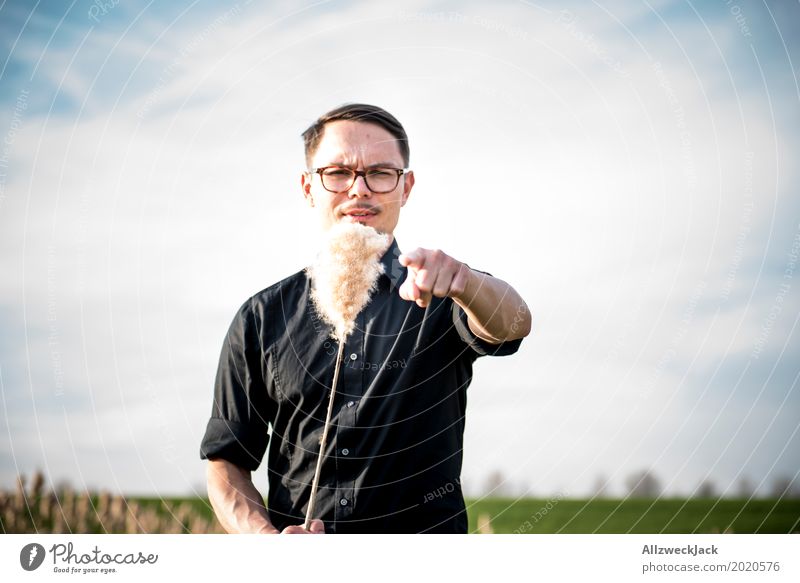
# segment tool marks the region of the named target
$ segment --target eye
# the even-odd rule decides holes
[[[394,172],[388,169],[376,168],[378,169],[373,169],[368,172],[369,177],[381,178],[392,177],[394,176]]]
[[[324,171],[324,173],[328,176],[340,178],[338,177],[348,177],[353,173],[349,169],[339,168],[331,168]]]

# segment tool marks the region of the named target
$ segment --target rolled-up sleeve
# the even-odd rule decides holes
[[[517,352],[522,342],[522,338],[497,344],[490,343],[476,336],[469,327],[467,314],[459,305],[454,302],[452,304],[452,315],[454,327],[462,341],[468,345],[476,354],[476,357],[488,355],[491,356],[504,356],[513,354]],[[492,274],[487,272],[470,267],[471,269],[492,277]]]
[[[258,469],[269,442],[268,428],[274,417],[274,405],[268,395],[262,371],[262,348],[249,300],[238,311],[229,328],[221,351],[215,384],[212,412],[200,449],[200,459],[221,458],[250,471]]]
[[[522,338],[503,342],[498,344],[492,344],[476,336],[469,327],[467,314],[459,305],[453,302],[452,313],[453,311],[453,324],[461,339],[473,350],[477,353],[477,356],[505,356],[513,354],[517,352],[522,342]]]

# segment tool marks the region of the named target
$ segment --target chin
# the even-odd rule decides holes
[[[350,223],[358,223],[375,228],[376,230],[380,231],[379,222],[376,215],[356,218],[349,216],[343,216],[339,222]]]

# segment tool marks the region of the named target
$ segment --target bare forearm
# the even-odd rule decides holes
[[[209,461],[207,469],[207,478],[209,498],[213,508],[224,529],[229,533],[278,533],[271,523],[261,495],[255,487],[251,478],[250,472],[224,460],[216,459]]]
[[[519,294],[506,282],[470,269],[463,293],[452,299],[463,308],[469,319],[470,328],[480,337],[494,343],[526,337],[531,331],[531,316],[526,304]]]

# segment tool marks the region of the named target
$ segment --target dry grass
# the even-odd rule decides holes
[[[33,476],[27,488],[25,476],[18,476],[16,487],[13,491],[0,491],[0,527],[4,533],[74,533],[125,534],[148,533],[174,534],[189,533],[225,533],[215,518],[205,516],[193,505],[188,502],[175,503],[159,500],[146,504],[139,501],[129,501],[120,495],[113,495],[108,492],[76,492],[67,487],[54,491],[44,491],[44,476],[37,472]]]

